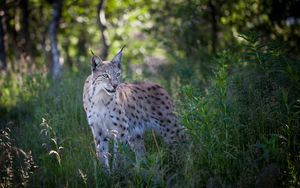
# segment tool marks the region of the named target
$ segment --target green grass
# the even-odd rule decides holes
[[[261,47],[251,40],[245,50],[245,54],[220,53],[215,59],[214,75],[210,78],[208,87],[200,88],[197,84],[202,85],[201,81],[188,85],[186,84],[191,75],[180,72],[182,78],[175,85],[177,89],[171,83],[171,78],[163,81],[165,87],[170,89],[177,104],[177,111],[182,123],[188,128],[189,142],[180,146],[176,150],[175,155],[165,145],[160,138],[155,136],[149,131],[146,136],[147,156],[145,162],[138,168],[134,166],[134,156],[126,144],[119,147],[122,155],[121,166],[116,172],[108,176],[104,174],[96,157],[94,145],[82,106],[82,89],[85,77],[89,74],[88,70],[77,73],[66,73],[60,82],[54,83],[48,80],[46,76],[36,75],[23,78],[21,82],[16,79],[18,75],[8,75],[5,79],[9,80],[1,89],[2,96],[1,101],[1,128],[8,127],[13,131],[8,137],[1,133],[1,142],[10,144],[0,146],[1,151],[7,154],[0,158],[0,162],[11,161],[11,163],[3,163],[7,169],[15,169],[10,171],[1,171],[1,186],[10,183],[16,186],[22,183],[30,187],[186,187],[204,187],[208,185],[242,187],[254,187],[264,180],[263,172],[273,164],[281,171],[275,181],[276,187],[299,187],[300,156],[299,151],[299,114],[300,110],[299,93],[299,61],[277,54],[276,50],[267,46]],[[16,153],[12,148],[22,148],[25,152],[21,155]],[[28,159],[32,158],[34,163],[25,162],[24,158]],[[173,70],[180,69],[177,63]],[[199,74],[198,69],[190,74]],[[2,181],[6,177],[13,177],[6,181]],[[188,59],[187,64],[194,68]],[[154,138],[158,140],[158,145],[154,142]],[[25,174],[29,174],[24,178],[20,178]]]

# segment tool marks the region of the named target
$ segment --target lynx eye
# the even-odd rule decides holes
[[[108,74],[104,74],[101,76],[107,79],[109,78],[109,75]]]
[[[117,77],[119,77],[121,74],[122,73],[117,73]]]

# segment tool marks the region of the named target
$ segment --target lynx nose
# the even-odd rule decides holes
[[[114,84],[112,85],[114,89],[116,89],[118,85],[116,84]]]

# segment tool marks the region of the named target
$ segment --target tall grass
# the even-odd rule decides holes
[[[92,135],[87,125],[85,114],[82,108],[82,88],[85,77],[89,74],[89,70],[84,70],[80,73],[67,73],[58,83],[53,83],[44,76],[39,75],[29,76],[20,83],[10,76],[9,82],[1,90],[2,96],[7,97],[1,99],[1,127],[9,127],[15,140],[12,144],[28,153],[31,152],[34,163],[37,167],[24,181],[29,187],[178,187],[248,187],[268,185],[291,187],[299,186],[299,136],[300,132],[299,125],[300,104],[299,99],[299,61],[285,57],[275,46],[262,44],[254,37],[243,37],[247,40],[242,54],[226,52],[220,53],[214,60],[214,73],[212,77],[206,77],[210,81],[193,81],[192,85],[187,82],[191,77],[199,79],[201,71],[189,61],[180,60],[181,64],[185,62],[192,71],[185,74],[178,64],[171,69],[181,72],[175,86],[179,86],[176,91],[168,82],[174,78],[169,78],[163,82],[172,92],[177,104],[177,112],[181,120],[182,124],[186,126],[189,137],[189,142],[180,146],[174,152],[165,147],[160,138],[150,132],[146,136],[147,157],[140,167],[134,166],[134,156],[127,145],[121,145],[120,150],[122,155],[120,168],[110,175],[104,174],[96,157]],[[18,186],[22,179],[11,179],[10,185]],[[16,170],[27,164],[21,161],[19,166],[12,166],[8,168]],[[1,179],[1,185],[10,186]],[[0,158],[1,165],[4,159]]]
[[[298,106],[299,100],[299,62],[293,59],[288,59],[277,49],[271,44],[267,45],[259,42],[255,36],[244,38],[247,42],[244,48],[244,52],[241,57],[231,53],[221,53],[216,60],[219,65],[213,82],[207,91],[202,91],[192,85],[184,87],[180,95],[183,99],[181,110],[183,124],[187,126],[194,141],[192,152],[196,150],[193,162],[198,161],[196,169],[202,169],[196,173],[202,173],[202,179],[206,179],[208,184],[213,182],[219,185],[233,185],[244,187],[262,186],[266,182],[271,183],[267,186],[288,186],[295,187],[299,185],[299,173],[294,169],[299,169],[299,110]],[[268,176],[263,173],[270,169]]]

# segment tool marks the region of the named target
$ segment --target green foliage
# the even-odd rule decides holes
[[[0,82],[2,86],[0,89],[0,96],[1,94],[0,103],[0,114],[2,118],[0,120],[0,128],[5,127],[6,119],[11,119],[13,122],[15,119],[26,118],[31,118],[30,116],[33,112],[33,106],[32,100],[36,100],[39,96],[38,90],[46,90],[49,86],[49,82],[44,74],[34,74],[30,76],[18,73],[10,73],[1,75]]]
[[[300,110],[289,111],[291,105],[297,108],[299,93],[299,87],[295,89],[294,76],[285,73],[289,66],[293,66],[296,75],[300,74],[299,64],[294,60],[290,60],[285,57],[277,50],[272,46],[263,44],[255,38],[244,37],[247,41],[245,47],[245,51],[239,60],[239,65],[232,70],[228,69],[228,64],[233,64],[233,62],[228,61],[228,57],[235,57],[227,53],[219,55],[218,61],[220,64],[216,76],[215,81],[206,93],[200,92],[191,86],[184,87],[180,95],[185,99],[182,102],[182,121],[188,128],[194,141],[194,147],[198,145],[200,153],[195,156],[195,160],[199,159],[198,168],[203,170],[202,178],[215,177],[221,179],[222,184],[226,184],[236,182],[242,186],[255,186],[255,179],[259,179],[260,171],[269,164],[274,163],[279,164],[283,174],[284,173],[282,186],[295,186],[299,184],[296,179],[300,176],[295,172],[295,168],[299,168],[298,164],[299,158],[299,144],[296,140],[299,133],[299,117],[296,117]],[[228,71],[233,71],[232,77],[228,75]]]
[[[298,61],[285,56],[278,46],[260,42],[258,37],[254,36],[243,36],[244,42],[241,53],[234,54],[229,51],[224,51],[209,61],[213,62],[213,68],[207,68],[215,74],[207,77],[208,82],[204,82],[198,66],[195,60],[174,58],[172,66],[168,67],[175,72],[164,79],[164,83],[171,90],[178,104],[178,112],[182,122],[187,128],[189,142],[178,147],[175,157],[167,148],[162,146],[161,140],[150,132],[146,136],[147,157],[140,167],[135,167],[134,162],[135,158],[127,145],[121,145],[120,150],[122,156],[120,160],[121,166],[116,172],[109,176],[104,174],[95,154],[91,133],[87,125],[81,102],[83,80],[89,72],[88,67],[79,73],[67,73],[60,82],[50,83],[42,76],[37,75],[26,78],[22,86],[24,92],[17,92],[16,101],[8,106],[9,114],[14,113],[18,116],[3,116],[7,119],[14,119],[19,128],[14,131],[16,142],[25,151],[32,151],[33,160],[38,167],[26,180],[31,187],[54,187],[61,186],[84,187],[121,187],[125,186],[134,187],[138,186],[145,187],[188,187],[216,185],[248,187],[256,186],[265,179],[263,172],[272,167],[280,170],[280,175],[274,171],[275,183],[281,186],[299,186],[299,144],[298,139],[299,131],[299,115],[300,109],[298,79],[300,71]],[[19,90],[14,86],[17,82],[11,78],[11,83],[2,89]],[[205,61],[206,57],[199,51],[200,61]],[[160,76],[167,76],[162,70]],[[176,91],[174,87],[181,88]]]

